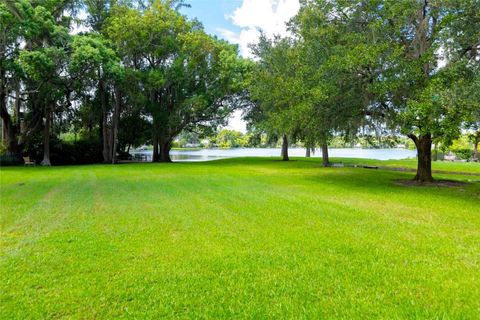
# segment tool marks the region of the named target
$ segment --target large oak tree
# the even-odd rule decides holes
[[[154,1],[151,6],[142,11],[120,6],[108,21],[107,33],[112,42],[117,46],[125,66],[134,70],[137,75],[136,87],[143,95],[143,100],[152,122],[153,161],[171,162],[169,154],[173,140],[180,132],[217,126],[224,123],[233,110],[239,107],[243,100],[240,94],[243,87],[244,77],[249,68],[247,63],[238,58],[236,47],[206,34],[198,22],[189,20],[172,7],[172,2]]]

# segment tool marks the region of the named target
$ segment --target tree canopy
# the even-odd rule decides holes
[[[43,164],[50,165],[50,142],[63,133],[74,132],[84,136],[97,136],[104,162],[115,162],[120,147],[138,143],[130,127],[148,128],[149,135],[141,134],[145,141],[154,145],[154,161],[170,161],[169,153],[173,139],[183,131],[214,130],[221,124],[225,124],[231,112],[245,104],[245,83],[252,63],[239,57],[237,47],[205,33],[201,24],[182,15],[177,9],[186,4],[182,1],[47,1],[8,1],[0,5],[2,22],[1,99],[1,111],[6,137],[7,151],[12,154],[27,153],[37,154],[39,145],[43,147]],[[74,34],[76,23],[82,23],[88,31]]]
[[[416,0],[400,1],[347,1],[313,0],[303,2],[299,13],[290,23],[291,37],[272,41],[261,40],[255,51],[259,61],[252,91],[258,106],[251,112],[259,127],[267,123],[273,128],[282,130],[290,134],[297,133],[306,143],[327,142],[331,134],[348,137],[356,135],[361,130],[377,130],[404,134],[413,140],[418,152],[418,166],[416,179],[420,181],[432,181],[431,154],[432,142],[450,144],[472,120],[478,112],[478,104],[472,94],[478,75],[480,41],[480,4],[476,1],[420,1]]]
[[[324,165],[328,165],[328,142],[340,138],[351,140],[360,135],[403,135],[410,138],[417,148],[418,158],[417,181],[431,181],[431,144],[447,146],[462,134],[468,134],[478,149],[479,137],[480,3],[472,0],[376,0],[372,1],[304,0],[298,13],[288,24],[289,36],[268,38],[263,34],[252,48],[256,58],[252,60],[241,58],[236,46],[206,33],[198,20],[188,18],[178,10],[187,2],[171,0],[137,1],[105,0],[100,1],[82,0],[3,1],[0,5],[1,30],[0,45],[0,113],[3,123],[5,148],[12,155],[28,154],[41,159],[46,166],[57,160],[66,141],[62,136],[74,136],[72,144],[78,143],[77,136],[92,148],[84,153],[98,155],[107,163],[115,163],[119,155],[140,144],[153,144],[153,161],[169,162],[172,143],[182,133],[211,134],[224,124],[235,109],[242,109],[252,131],[259,135],[267,133],[272,140],[283,139],[283,159],[288,161],[288,143],[300,141],[309,150],[322,145]],[[83,25],[82,32],[77,31],[78,24]]]

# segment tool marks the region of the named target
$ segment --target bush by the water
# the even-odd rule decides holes
[[[473,158],[474,151],[470,149],[463,148],[461,149],[453,149],[452,151],[455,153],[456,157],[462,160],[468,160],[472,158]]]

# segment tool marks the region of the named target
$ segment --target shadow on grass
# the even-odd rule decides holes
[[[389,197],[393,194],[400,197],[405,196],[412,197],[417,197],[420,203],[426,197],[434,197],[440,201],[456,201],[461,200],[473,205],[477,205],[480,198],[480,182],[466,182],[459,180],[448,180],[449,187],[442,186],[434,184],[412,185],[414,174],[410,173],[381,170],[368,170],[361,168],[319,168],[316,174],[303,176],[307,180],[323,184],[332,185],[356,192],[370,193],[374,195]],[[445,175],[442,175],[441,181],[445,181]],[[398,183],[400,181],[405,183]]]
[[[393,181],[395,182],[393,183],[404,186],[423,187],[452,187],[450,188],[459,187],[464,187],[469,185],[471,183],[467,182],[451,180],[445,180],[443,179],[439,180],[435,180],[432,182],[424,182],[416,180],[411,180],[398,179]]]

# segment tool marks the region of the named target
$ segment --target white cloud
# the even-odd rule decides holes
[[[249,44],[257,42],[260,34],[259,29],[263,30],[267,36],[271,37],[276,34],[284,36],[288,35],[285,24],[297,13],[300,7],[299,0],[243,0],[241,6],[234,10],[233,14],[226,15],[226,19],[231,21],[235,25],[241,28],[240,32],[236,33],[226,29],[217,29],[227,40],[233,43],[239,44],[241,54],[246,57],[252,57],[249,47],[248,49]]]
[[[81,10],[78,14],[77,18],[82,22],[76,22],[72,24],[72,28],[69,32],[73,35],[79,34],[81,32],[87,32],[91,31],[91,27],[87,26],[85,22],[88,16],[87,12],[85,10]]]
[[[237,33],[227,29],[219,29],[217,30],[226,40],[239,45],[242,56],[247,57],[252,57],[249,47],[250,44],[258,42],[260,34],[259,29],[263,30],[267,36],[271,37],[276,34],[284,36],[288,35],[286,24],[298,11],[300,7],[299,0],[243,0],[242,4],[230,14],[224,17],[241,30]],[[227,128],[243,132],[246,132],[246,124],[242,119],[240,111],[236,111],[229,120],[229,124]]]
[[[242,111],[240,110],[236,110],[232,115],[229,120],[228,126],[226,128],[231,130],[235,130],[244,133],[248,132],[247,131],[246,127],[246,123],[242,118]]]

